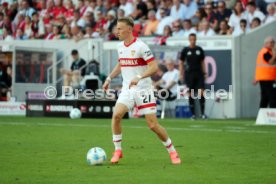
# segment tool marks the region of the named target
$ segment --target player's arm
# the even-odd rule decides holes
[[[118,63],[107,78],[104,83],[102,88],[105,90],[107,90],[110,83],[112,79],[113,78],[114,78],[120,74],[121,72],[121,68],[119,63]]]
[[[179,64],[178,68],[179,66],[179,79],[183,84],[184,76],[184,61],[180,59],[179,62],[178,66]]]
[[[158,65],[157,61],[153,60],[148,63],[148,67],[142,74],[138,75],[133,79],[132,80],[130,83],[129,88],[132,88],[130,87],[138,84],[136,83],[140,82],[138,81],[144,78],[150,77],[151,76],[155,73],[156,73],[158,69]]]
[[[203,49],[201,49],[202,56],[201,65],[202,71],[205,79],[206,77],[207,79],[207,74],[206,70],[205,61],[204,63],[205,55]]]
[[[201,65],[203,74],[206,79],[207,76],[206,67],[204,61],[205,60],[202,60]]]

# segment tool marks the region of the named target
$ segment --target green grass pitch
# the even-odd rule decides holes
[[[123,143],[124,158],[116,165],[111,165],[108,161],[101,166],[88,166],[86,162],[86,153],[92,147],[102,147],[106,152],[109,160],[113,150],[113,144],[111,138],[110,119],[99,120],[95,119],[84,119],[74,120],[63,118],[36,118],[14,117],[0,117],[0,184],[74,184],[89,183],[94,184],[104,183],[109,184],[113,183],[128,184],[160,184],[164,183],[199,184],[274,184],[276,180],[276,127],[270,126],[254,126],[254,120],[222,120],[194,121],[182,119],[170,119],[160,120],[161,124],[166,128],[176,147],[183,162],[181,165],[172,165],[167,152],[156,136],[147,128],[144,119],[132,119],[123,121]]]

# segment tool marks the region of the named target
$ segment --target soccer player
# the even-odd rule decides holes
[[[173,145],[173,144],[166,131],[158,122],[156,115],[156,104],[152,86],[151,76],[157,71],[158,65],[153,56],[148,46],[139,39],[134,37],[132,33],[133,31],[134,23],[132,19],[128,17],[124,17],[117,20],[117,35],[120,41],[123,41],[118,44],[117,48],[119,56],[119,61],[103,85],[103,89],[107,90],[111,81],[111,79],[122,73],[123,81],[123,86],[113,112],[112,122],[113,142],[115,147],[115,151],[111,160],[111,163],[118,163],[119,159],[123,157],[121,142],[122,140],[122,135],[121,120],[126,113],[136,104],[142,115],[144,113],[149,128],[157,135],[169,152],[171,160],[173,164],[180,164],[181,161]]]
[[[203,49],[200,47],[196,45],[196,35],[192,33],[192,34],[189,35],[189,39],[190,45],[182,50],[180,57],[179,69],[180,75],[180,81],[184,81],[184,74],[186,83],[189,88],[189,94],[190,92],[189,101],[190,107],[192,115],[192,119],[195,119],[195,100],[194,102],[195,93],[199,93],[200,97],[201,115],[202,119],[206,119],[207,118],[205,114],[204,115],[205,105],[205,99],[203,94],[205,87],[205,79],[207,76],[206,70],[204,62],[205,55]]]

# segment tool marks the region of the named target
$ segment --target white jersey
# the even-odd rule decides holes
[[[134,39],[131,43],[127,45],[123,42],[120,42],[117,46],[118,53],[119,57],[119,63],[121,67],[121,71],[123,79],[123,88],[121,89],[129,89],[129,85],[132,79],[136,77],[137,75],[141,75],[147,68],[147,64],[155,59],[154,58],[154,57],[148,46],[138,38],[134,38]],[[138,82],[137,87],[137,89],[143,89],[147,88],[147,89],[151,88],[152,84],[151,78],[147,76],[147,78],[142,79]]]

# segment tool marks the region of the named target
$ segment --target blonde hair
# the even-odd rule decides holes
[[[134,22],[132,18],[128,17],[121,17],[123,18],[119,18],[117,22],[122,22],[129,26],[131,26],[133,29],[134,25]]]

